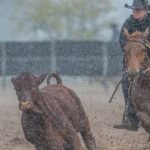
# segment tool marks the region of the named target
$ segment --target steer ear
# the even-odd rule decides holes
[[[43,81],[44,81],[47,76],[47,73],[43,74],[42,74],[38,77],[37,78],[37,82],[39,86]]]
[[[149,29],[149,28],[148,26],[143,35],[146,39],[147,38],[150,32]]]
[[[13,84],[14,86],[15,84],[16,78],[14,76],[13,78],[12,76],[11,81]]]
[[[130,35],[127,29],[125,27],[123,30],[124,35],[127,39],[131,36]]]

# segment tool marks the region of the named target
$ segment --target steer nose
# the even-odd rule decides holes
[[[29,104],[29,101],[22,101],[21,104],[23,106],[25,106]]]
[[[22,101],[19,103],[19,106],[20,110],[27,109],[29,109],[31,105],[29,101],[24,101],[26,100]]]

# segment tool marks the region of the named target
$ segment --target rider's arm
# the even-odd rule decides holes
[[[130,24],[128,18],[123,25],[121,29],[119,40],[120,46],[123,52],[123,48],[125,44],[125,42],[126,41],[123,31],[125,27],[128,31],[129,30]]]

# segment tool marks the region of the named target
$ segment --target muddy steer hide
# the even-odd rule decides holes
[[[80,132],[82,136],[86,146],[88,150],[95,150],[96,148],[95,140],[92,134],[90,127],[89,122],[82,105],[79,98],[74,92],[74,91],[62,85],[62,81],[60,77],[55,73],[48,75],[47,81],[48,85],[41,89],[39,89],[39,85],[43,82],[47,75],[48,74],[43,74],[38,77],[35,76],[30,73],[23,73],[19,76],[11,79],[17,94],[19,102],[19,108],[22,112],[21,122],[25,137],[25,138],[35,146],[36,150],[82,150],[81,144],[78,137],[77,133]],[[57,84],[51,85],[49,84],[52,77],[55,77],[57,81]]]

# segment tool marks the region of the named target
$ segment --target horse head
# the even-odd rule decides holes
[[[144,64],[147,57],[147,43],[146,43],[148,35],[149,35],[149,28],[147,28],[145,32],[139,32],[137,31],[131,34],[130,35],[128,31],[125,27],[124,30],[124,35],[126,39],[126,42],[124,47],[125,57],[125,62],[127,69],[128,75],[131,77],[133,77],[139,73]]]

